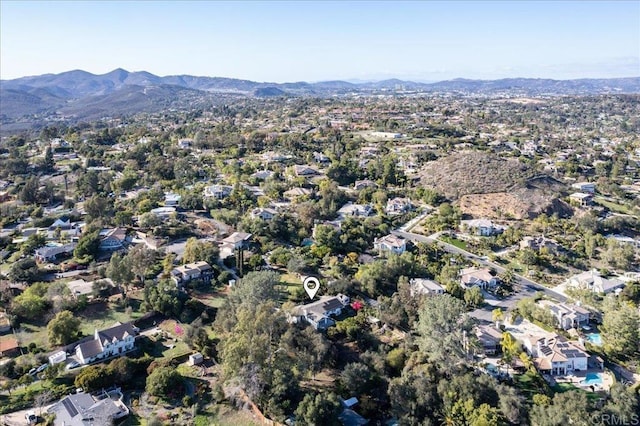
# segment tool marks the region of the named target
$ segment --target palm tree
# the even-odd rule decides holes
[[[496,328],[499,328],[499,322],[503,321],[504,319],[504,314],[502,310],[503,309],[497,308],[492,311],[492,319],[496,324]]]

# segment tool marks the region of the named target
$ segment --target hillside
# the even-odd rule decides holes
[[[0,81],[0,119],[5,131],[19,123],[23,126],[36,126],[43,116],[71,116],[76,120],[96,118],[103,116],[116,116],[123,113],[149,112],[158,110],[158,106],[174,105],[178,100],[173,96],[188,90],[193,101],[208,102],[212,95],[252,97],[288,96],[330,96],[352,94],[396,93],[396,90],[427,94],[434,93],[479,94],[493,96],[515,95],[519,96],[624,93],[640,93],[640,78],[561,80],[532,79],[472,80],[459,79],[434,83],[420,83],[395,79],[355,84],[343,81],[274,83],[227,78],[180,75],[160,77],[145,71],[131,72],[120,68],[100,76],[81,70]],[[145,93],[140,93],[141,88],[154,88],[153,102]],[[29,117],[36,114],[42,117]]]
[[[426,164],[421,172],[421,181],[425,186],[434,188],[440,193],[451,199],[458,199],[464,195],[471,194],[481,194],[503,192],[507,192],[516,188],[525,187],[527,179],[534,177],[537,173],[516,159],[504,159],[492,154],[474,151],[467,152],[457,152],[448,156]]]
[[[509,217],[520,219],[534,217],[542,213],[557,213],[563,217],[572,213],[570,207],[559,200],[558,196],[565,187],[562,183],[527,166],[516,159],[504,159],[494,154],[472,151],[455,153],[427,164],[421,172],[421,183],[425,186],[434,189],[448,198],[457,201],[463,213],[476,217],[500,218]]]

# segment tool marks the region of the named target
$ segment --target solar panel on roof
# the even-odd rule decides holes
[[[78,412],[76,408],[69,398],[66,398],[62,400],[62,402],[65,408],[69,414],[72,418],[76,416]]]

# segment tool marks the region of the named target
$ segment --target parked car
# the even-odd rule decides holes
[[[37,374],[43,371],[47,368],[48,368],[49,364],[47,363],[40,365],[35,371],[35,374]]]
[[[68,370],[76,368],[81,365],[80,364],[80,363],[76,361],[73,361],[68,364],[67,363],[66,369]]]

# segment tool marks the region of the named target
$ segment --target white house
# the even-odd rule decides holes
[[[404,213],[410,211],[413,207],[411,202],[409,198],[401,198],[398,197],[388,200],[385,209],[385,211],[390,214],[395,214]]]
[[[182,139],[178,140],[178,147],[182,149],[188,149],[192,147],[193,141],[192,139]]]
[[[315,169],[309,166],[303,165],[295,165],[294,168],[294,172],[295,176],[301,177],[308,176],[314,176],[319,174],[319,172]]]
[[[578,190],[576,191],[590,194],[594,194],[595,192],[596,187],[595,183],[587,182],[578,182],[571,185],[572,188]]]
[[[76,242],[72,242],[64,245],[49,245],[41,247],[35,250],[35,259],[39,262],[46,262],[54,260],[62,256],[68,256],[72,254],[77,244]]]
[[[444,289],[441,285],[436,282],[432,280],[421,278],[413,278],[409,281],[410,285],[410,290],[411,296],[423,294],[425,295],[444,294]]]
[[[340,208],[337,212],[340,218],[344,219],[348,217],[366,217],[370,216],[373,212],[373,206],[366,204],[356,204],[349,202]]]
[[[571,373],[575,371],[587,371],[589,354],[577,343],[566,340],[564,337],[557,335],[547,335],[542,337],[532,337],[525,339],[524,344],[528,352],[532,357],[536,368],[542,373],[563,376]]]
[[[589,323],[590,311],[580,306],[563,303],[557,303],[547,300],[542,300],[538,302],[538,304],[552,313],[558,322],[558,328],[565,330],[568,330],[572,328],[577,328],[582,325],[585,325]]]
[[[506,228],[505,226],[494,224],[491,220],[485,219],[475,219],[471,220],[462,220],[460,226],[461,229],[467,229],[471,233],[480,236],[491,236],[501,234]]]
[[[218,199],[223,199],[227,197],[232,193],[233,189],[231,186],[223,185],[212,185],[206,187],[204,191],[204,197],[208,197]]]
[[[330,316],[341,315],[343,309],[349,304],[350,300],[346,295],[339,294],[336,296],[321,296],[319,300],[308,304],[295,307],[290,316],[290,322],[306,321],[317,330],[325,330],[336,323]]]
[[[379,251],[379,254],[382,255],[386,252],[390,252],[398,254],[403,254],[406,250],[406,240],[398,236],[391,234],[382,237],[374,239],[374,248]]]
[[[580,273],[571,277],[567,282],[567,286],[580,289],[585,289],[595,293],[602,293],[607,294],[612,292],[625,286],[625,282],[617,278],[610,279],[602,277],[596,269],[592,269],[592,270]]]
[[[251,211],[251,218],[254,219],[258,219],[266,221],[270,221],[271,220],[277,215],[277,211],[273,209],[269,208],[256,208]]]
[[[187,264],[174,268],[171,272],[171,279],[178,285],[188,282],[195,279],[201,279],[206,282],[210,281],[213,270],[211,266],[206,261],[200,261],[188,264]]]
[[[491,274],[489,268],[481,268],[471,267],[460,270],[460,281],[463,288],[469,288],[477,286],[483,289],[494,288],[499,284],[499,279]]]
[[[78,344],[75,350],[76,357],[81,364],[87,364],[110,357],[121,355],[135,348],[135,337],[140,329],[129,323],[122,324],[118,323],[113,327],[101,331],[95,330],[93,339],[82,343]]]
[[[377,188],[377,184],[374,182],[370,180],[359,180],[354,183],[354,189],[357,190],[361,190],[367,188]]]

